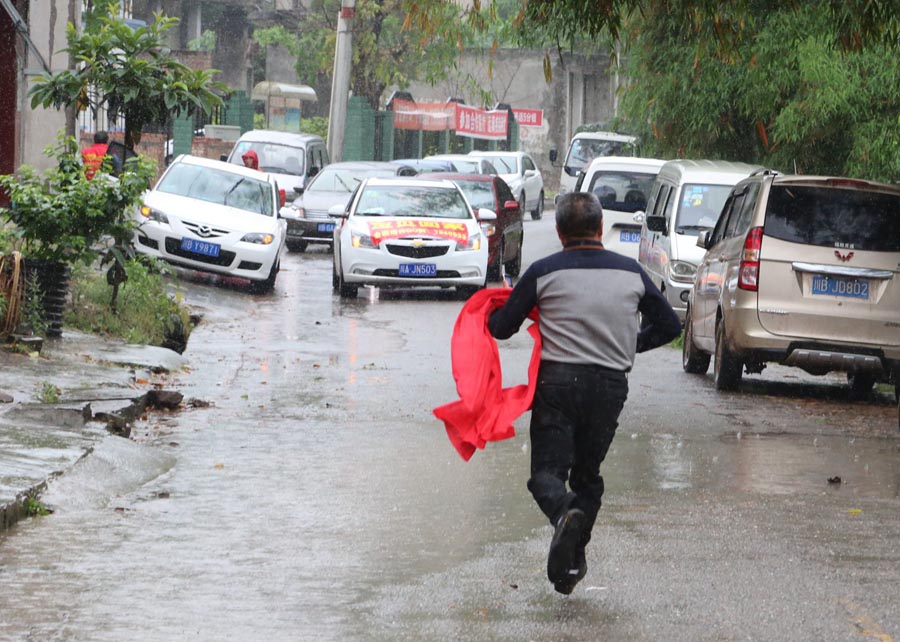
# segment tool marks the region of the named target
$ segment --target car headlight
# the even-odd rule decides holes
[[[481,229],[485,236],[489,237],[493,236],[496,232],[496,225],[489,223],[481,223]]]
[[[305,209],[301,206],[296,206],[292,205],[291,208],[293,214],[298,218],[306,218]]]
[[[469,236],[467,243],[464,245],[458,242],[456,244],[456,251],[475,251],[480,249],[481,245],[481,235],[479,232]]]
[[[697,266],[691,263],[683,261],[673,261],[670,266],[670,275],[673,281],[688,283],[693,282],[697,270]]]
[[[376,248],[370,236],[359,232],[353,232],[351,235],[351,243],[354,248]]]
[[[257,244],[268,245],[274,241],[274,235],[267,233],[247,233],[240,241]]]
[[[169,223],[167,216],[163,213],[144,204],[140,209],[141,215],[149,220],[167,224]]]

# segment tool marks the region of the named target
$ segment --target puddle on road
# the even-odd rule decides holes
[[[781,495],[827,492],[844,493],[851,497],[900,498],[900,468],[897,464],[900,448],[896,440],[782,433],[748,433],[736,432],[709,439],[687,439],[678,435],[618,434],[604,466],[609,482],[635,490],[646,490],[648,485],[663,490],[696,489],[713,489]]]

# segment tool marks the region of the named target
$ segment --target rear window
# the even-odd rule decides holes
[[[900,252],[900,195],[821,186],[784,186],[772,185],[768,199],[764,231],[766,235],[786,241],[818,246],[860,250]]]
[[[634,212],[645,209],[650,190],[656,177],[656,173],[645,173],[622,171],[598,171],[593,174],[588,189],[598,197],[604,209],[627,212]]]

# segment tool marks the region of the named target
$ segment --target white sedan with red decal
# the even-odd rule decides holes
[[[465,297],[485,286],[487,273],[488,235],[492,233],[496,212],[480,209],[477,217],[459,188],[452,181],[440,180],[373,178],[363,181],[346,207],[337,206],[328,213],[341,221],[335,229],[333,269],[333,287],[343,297],[355,297],[359,286],[368,284],[380,287],[453,286]]]

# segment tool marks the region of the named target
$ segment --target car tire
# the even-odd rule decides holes
[[[518,277],[521,271],[522,259],[522,242],[519,242],[518,249],[515,258],[505,264],[505,274],[511,277]]]
[[[304,253],[308,246],[308,241],[291,241],[286,244],[289,251],[293,252]]]
[[[694,374],[706,374],[708,370],[711,358],[709,354],[699,351],[693,341],[693,336],[691,311],[689,307],[685,315],[682,355],[683,370],[687,373]]]
[[[456,286],[456,290],[458,298],[464,301],[469,299],[472,295],[481,290],[484,289],[484,286]]]
[[[341,273],[337,273],[338,287],[338,293],[341,298],[356,298],[358,293],[358,285],[346,283]]]
[[[545,196],[543,191],[541,191],[539,197],[539,198],[534,210],[530,213],[533,220],[539,220],[543,217],[543,212],[544,200]]]
[[[339,292],[340,285],[340,281],[338,275],[335,263],[333,261],[332,280],[332,287],[334,292]]]
[[[724,319],[719,319],[716,328],[716,347],[714,371],[715,386],[717,390],[724,391],[735,390],[739,385],[742,377],[743,363],[729,348],[727,344],[727,338]]]
[[[276,260],[273,264],[266,279],[257,281],[251,281],[250,286],[251,293],[260,294],[271,292],[274,288],[277,276],[280,269],[280,261]]]
[[[855,399],[863,399],[869,396],[876,382],[876,378],[872,374],[856,373],[848,373],[847,378],[851,391],[851,396]]]
[[[487,281],[499,281],[502,277],[503,261],[503,257],[505,253],[505,241],[501,241],[500,245],[498,249],[497,257],[493,265],[489,265],[487,269]]]

